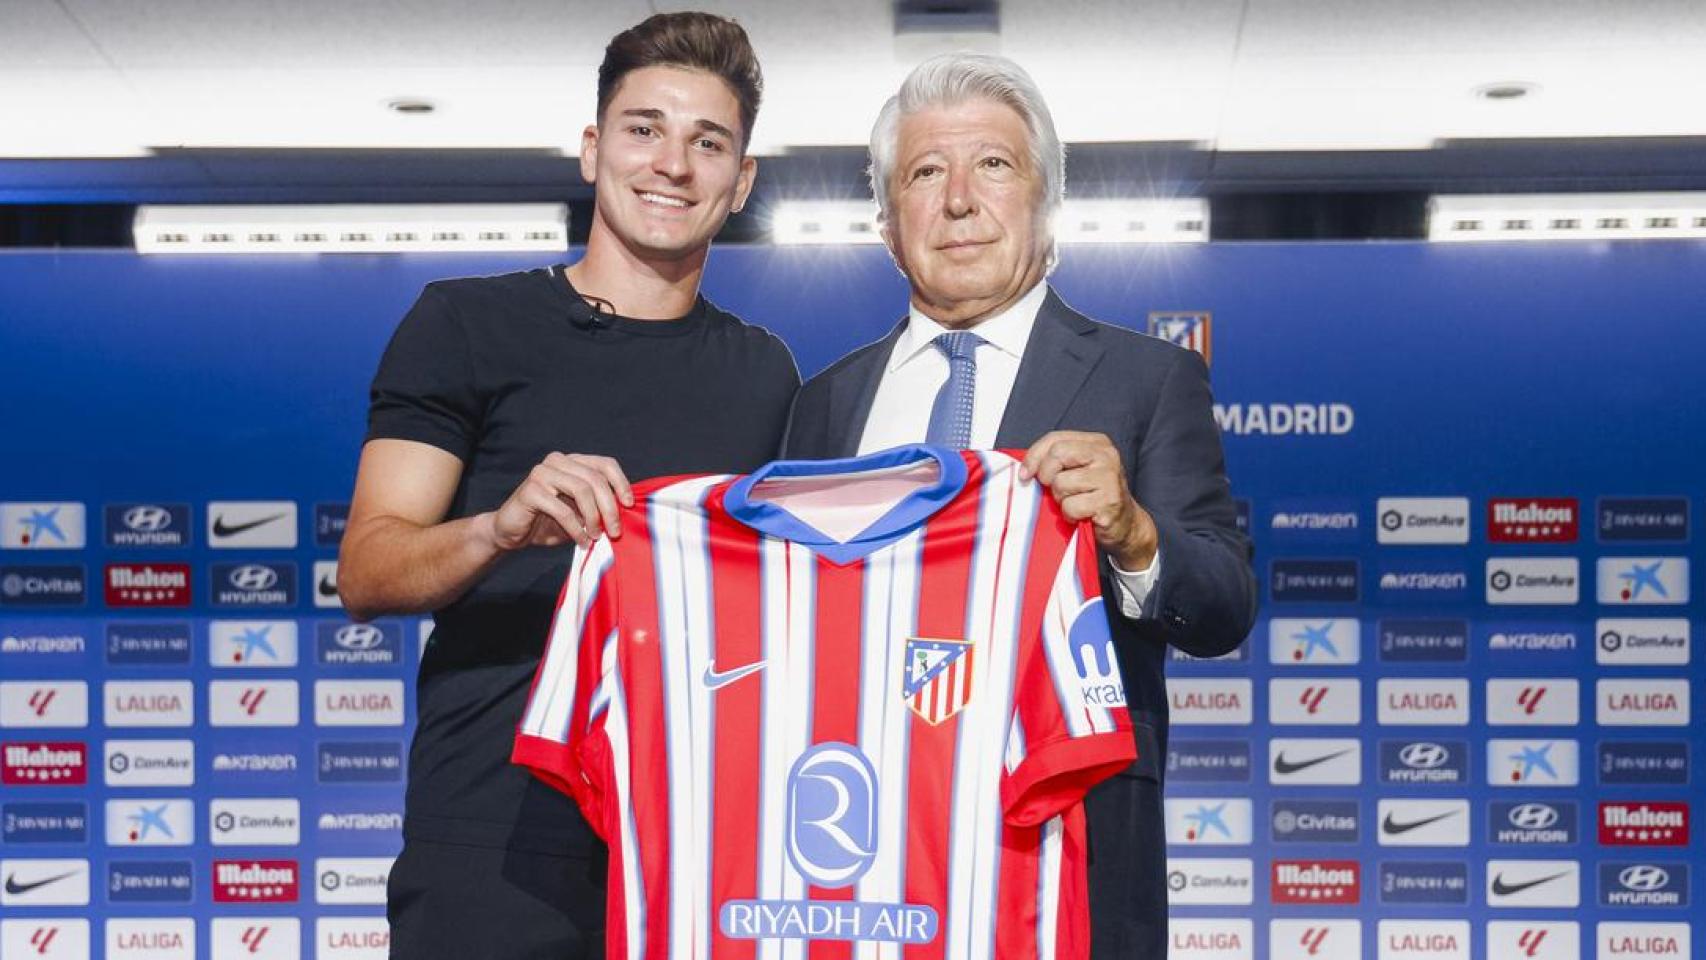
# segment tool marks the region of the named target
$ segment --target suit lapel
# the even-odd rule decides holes
[[[1095,323],[1068,307],[1051,287],[1032,330],[997,436],[996,447],[1006,449],[1023,449],[1051,430],[1055,430],[1104,352],[1097,340]]]
[[[841,370],[831,382],[828,406],[827,455],[832,458],[852,457],[856,455],[883,371],[906,324],[905,318],[890,333]]]

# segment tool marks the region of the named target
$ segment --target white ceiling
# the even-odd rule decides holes
[[[794,146],[862,145],[878,107],[914,62],[939,48],[970,44],[1013,57],[1031,70],[1045,90],[1064,139],[1074,142],[1185,141],[1224,151],[1415,149],[1458,138],[1554,138],[1706,135],[1706,0],[1003,0],[999,38],[894,37],[889,0],[704,0],[697,4],[599,0],[0,0],[0,157],[130,156],[155,148],[566,147],[591,117],[596,66],[608,37],[659,9],[701,8],[736,16],[748,28],[763,63],[768,88],[754,146],[766,154]],[[1537,84],[1537,91],[1523,100],[1491,103],[1472,94],[1475,87],[1506,80]],[[430,116],[394,115],[384,104],[397,97],[426,97],[440,107]]]

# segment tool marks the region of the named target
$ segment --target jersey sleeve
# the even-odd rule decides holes
[[[611,693],[617,681],[617,645],[619,608],[614,573],[614,555],[609,538],[601,538],[592,548],[578,554],[558,600],[544,654],[540,662],[515,739],[511,760],[577,801],[590,824],[603,834],[602,802],[610,776],[603,743]]]
[[[1053,578],[1037,635],[1022,646],[1000,793],[1007,821],[1016,826],[1035,826],[1080,801],[1092,786],[1129,765],[1138,754],[1098,578],[1096,553],[1085,524],[1075,530]]]
[[[479,430],[484,406],[476,380],[468,336],[447,296],[438,289],[428,285],[399,324],[386,349],[371,385],[367,440],[386,438],[417,441],[434,445],[468,462]]]

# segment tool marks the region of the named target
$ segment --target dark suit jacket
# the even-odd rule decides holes
[[[1205,366],[1197,354],[1158,339],[1090,320],[1072,309],[1051,289],[1037,317],[996,439],[997,448],[1024,449],[1052,429],[1100,432],[1111,438],[1126,466],[1131,493],[1152,515],[1160,534],[1161,572],[1140,620],[1125,619],[1116,603],[1106,604],[1137,734],[1139,759],[1129,770],[1096,788],[1087,799],[1093,954],[1098,959],[1167,956],[1164,822],[1160,795],[1168,727],[1164,667],[1168,643],[1200,657],[1230,652],[1249,634],[1256,611],[1249,539],[1237,530]],[[883,339],[856,350],[804,384],[796,399],[782,455],[790,459],[840,458],[855,455],[884,369],[905,321]],[[1103,595],[1114,590],[1104,564]]]

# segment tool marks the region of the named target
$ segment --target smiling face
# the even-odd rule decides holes
[[[591,244],[608,235],[641,260],[671,261],[703,256],[731,210],[744,204],[752,186],[756,162],[741,152],[742,136],[739,102],[726,83],[714,75],[696,70],[661,66],[638,69],[626,74],[596,126],[585,129],[580,162],[583,177],[597,186]]]
[[[945,326],[968,327],[1009,307],[1045,276],[1051,247],[1042,215],[1042,176],[1031,158],[1024,121],[1014,109],[992,100],[974,99],[963,103],[926,109],[900,119],[894,164],[887,187],[890,204],[882,235],[896,261],[911,283],[913,304]]]

